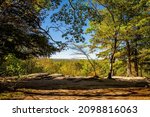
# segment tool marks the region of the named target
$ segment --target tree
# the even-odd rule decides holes
[[[97,55],[97,56],[102,58],[105,59],[109,59],[110,64],[110,68],[109,72],[108,77],[110,80],[112,73],[113,75],[113,64],[115,61],[115,54],[117,53],[117,49],[119,45],[118,44],[118,39],[116,35],[115,33],[114,35],[114,32],[115,28],[113,23],[109,23],[111,22],[108,17],[106,17],[103,19],[105,20],[100,23],[101,24],[96,24],[95,22],[91,23],[91,28],[87,31],[91,31],[89,30],[95,31],[95,35],[94,33],[92,40],[91,38],[92,45],[91,43],[91,49],[100,49],[100,53],[98,54]],[[108,16],[108,15],[109,14],[105,15]]]
[[[62,37],[66,39],[67,41],[76,42],[83,42],[85,41],[85,37],[84,36],[85,32],[84,27],[88,26],[87,25],[88,20],[94,20],[96,19],[97,21],[101,20],[101,18],[94,9],[87,4],[87,1],[83,0],[67,0],[62,6],[61,8],[57,9],[56,13],[54,13],[51,17],[51,22],[61,24],[61,27],[64,27],[62,33],[63,31]]]
[[[128,63],[128,68],[129,74],[133,75],[131,68],[131,62],[135,63],[134,64],[134,69],[135,73],[134,75],[137,76],[139,75],[139,71],[138,69],[140,61],[140,57],[139,57],[141,49],[147,47],[148,43],[149,43],[148,39],[149,37],[149,33],[148,33],[150,29],[148,28],[149,23],[148,22],[150,21],[149,18],[149,12],[148,14],[149,8],[149,1],[147,0],[140,0],[134,1],[134,0],[127,4],[126,5],[126,10],[124,10],[123,15],[126,16],[122,18],[122,23],[123,21],[121,33],[120,34],[122,38],[122,40],[124,40],[126,44]],[[132,2],[132,7],[131,5]]]
[[[92,53],[87,51],[88,47],[87,49],[88,46],[86,44],[84,45],[78,45],[74,43],[71,45],[74,45],[70,47],[71,49],[76,50],[75,54],[82,55],[84,55],[88,61],[91,66],[94,73],[94,78],[98,78],[98,76],[96,72],[96,68],[97,62],[96,64],[95,60],[92,59],[90,55]]]
[[[90,2],[81,1],[79,4],[79,1],[77,1],[69,0],[69,6],[65,4],[62,10],[53,16],[55,18],[54,22],[60,20],[58,21],[64,22],[64,23],[69,25],[69,27],[67,31],[63,36],[68,36],[69,38],[71,34],[72,37],[71,40],[72,42],[72,38],[76,40],[78,41],[82,41],[84,39],[82,35],[84,33],[82,29],[82,27],[84,27],[86,23],[87,19],[94,22],[95,24],[93,25],[96,25],[98,23],[102,24],[101,23],[105,24],[105,27],[103,24],[102,28],[109,26],[109,32],[111,29],[111,34],[107,34],[110,33],[105,31],[101,36],[104,36],[103,40],[105,41],[105,38],[107,42],[105,43],[109,43],[109,50],[107,47],[102,51],[107,51],[106,53],[110,60],[110,70],[108,74],[108,78],[110,78],[112,77],[113,69],[113,64],[115,61],[115,55],[119,46],[118,40],[119,42],[119,37],[120,27],[124,24],[123,19],[126,18],[126,14],[122,14],[127,12],[129,7],[132,12],[128,14],[131,15],[132,15],[133,11],[131,8],[131,4],[135,2],[133,1],[132,1],[124,7],[123,5],[127,3],[127,1],[119,0],[110,1],[106,0],[95,0]],[[105,20],[108,22],[103,22]],[[59,13],[60,15],[57,14]],[[100,44],[102,43],[97,43]],[[65,13],[65,17],[64,15]]]
[[[147,39],[144,39],[150,36],[147,32],[149,30],[147,26],[148,26],[149,19],[148,12],[149,7],[148,0],[133,0],[129,2],[130,1],[123,0],[125,1],[119,0],[112,1],[102,0],[95,0],[97,4],[101,5],[105,8],[102,10],[97,11],[102,15],[103,15],[103,19],[101,23],[96,22],[92,22],[92,25],[90,30],[95,32],[94,36],[93,37],[94,46],[99,45],[101,50],[103,51],[99,53],[100,57],[104,57],[102,55],[106,56],[110,55],[110,71],[108,77],[109,78],[111,78],[111,76],[113,69],[113,62],[115,62],[116,57],[120,56],[124,55],[123,56],[127,58],[127,72],[129,76],[132,75],[131,64],[132,60],[134,64],[135,74],[137,76],[138,76],[138,72],[139,52],[140,48],[139,47],[145,40],[147,44]],[[144,32],[140,32],[141,28]],[[140,26],[136,26],[135,24],[139,25]],[[140,21],[141,25],[138,21]]]
[[[44,55],[48,56],[50,55],[57,50],[56,46],[55,45],[55,41],[53,42],[51,37],[46,30],[45,30],[41,27],[41,23],[42,21],[45,17],[45,11],[50,7],[59,5],[60,0],[54,0],[50,2],[48,2],[48,0],[2,0],[0,2],[0,52],[0,60],[1,64],[4,58],[4,57],[11,53],[12,54],[13,54],[18,58],[25,59],[31,56],[39,56]]]
[[[132,1],[124,0],[95,0],[91,1],[77,0],[68,0],[56,13],[52,15],[51,20],[52,22],[56,23],[56,22],[60,23],[67,29],[62,32],[65,33],[61,36],[64,37],[70,41],[82,42],[85,40],[84,35],[84,27],[87,25],[88,21],[92,22],[93,24],[93,31],[96,32],[97,38],[94,34],[95,41],[94,39],[93,41],[95,44],[100,45],[100,49],[104,52],[100,52],[100,57],[106,56],[106,58],[109,58],[110,62],[110,69],[108,74],[108,78],[112,78],[113,72],[113,63],[118,59],[123,58],[127,63],[127,72],[128,76],[132,75],[132,63],[134,63],[134,68],[137,76],[138,74],[138,68],[140,57],[139,59],[140,51],[139,44],[143,44],[146,43],[146,38],[150,37],[148,32],[149,28],[149,17],[149,0],[130,0]],[[141,23],[140,26],[135,26],[135,24],[139,24],[139,19]],[[144,33],[141,33],[143,29]],[[144,24],[142,23],[145,22]]]
[[[100,16],[103,17],[101,22],[99,23],[96,21],[91,23],[91,29],[90,27],[89,31],[94,31],[95,34],[91,40],[93,43],[93,48],[97,47],[102,50],[101,51],[100,54],[98,54],[99,57],[104,58],[109,58],[110,64],[110,69],[108,75],[108,79],[111,79],[113,74],[113,63],[115,62],[116,56],[117,53],[120,45],[119,40],[119,35],[121,24],[122,23],[120,18],[121,18],[122,13],[121,15],[120,11],[121,12],[118,5],[116,5],[116,3],[121,4],[119,1],[109,1],[109,2],[105,0],[99,1],[97,0],[96,3],[103,6],[104,8],[102,10],[98,9],[97,12],[98,12],[102,15]],[[95,4],[92,5],[95,6]]]

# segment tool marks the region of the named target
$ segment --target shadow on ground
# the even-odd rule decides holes
[[[137,79],[132,80],[112,79],[104,79],[84,78],[71,78],[59,77],[55,78],[49,77],[37,77],[39,78],[29,79],[23,79],[17,82],[7,82],[6,85],[12,86],[16,83],[16,88],[15,92],[22,92],[24,96],[20,99],[69,99],[150,99],[150,91],[149,84],[147,81],[143,80],[135,80]]]

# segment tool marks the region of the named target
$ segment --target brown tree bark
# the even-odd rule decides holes
[[[110,69],[108,75],[108,79],[112,79],[113,73],[113,62],[114,61],[110,60]]]
[[[131,51],[130,44],[128,40],[126,40],[126,44],[127,52],[127,76],[132,76],[132,72],[131,61]]]
[[[134,41],[135,45],[134,50],[133,48],[133,52],[134,58],[133,57],[134,64],[135,76],[139,76],[139,71],[138,64],[139,66],[138,57],[138,43],[137,43],[139,39],[140,41],[141,37],[140,35],[136,35],[136,37]]]
[[[137,49],[135,49],[134,52],[134,66],[135,72],[135,76],[139,76],[138,67],[138,59],[137,55],[138,55]]]
[[[111,79],[112,79],[113,71],[113,64],[115,61],[115,55],[117,48],[117,32],[115,35],[114,41],[114,45],[112,49],[113,49],[112,54],[110,56],[110,71],[109,69],[108,77],[106,78]]]
[[[140,76],[143,77],[143,65],[141,63],[140,68]]]

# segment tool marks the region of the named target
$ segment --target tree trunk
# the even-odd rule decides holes
[[[114,43],[113,49],[110,59],[110,69],[108,75],[107,79],[108,77],[108,79],[112,79],[113,71],[113,64],[115,61],[115,55],[117,48],[117,33],[115,34]]]
[[[137,50],[135,50],[135,54],[134,63],[135,75],[135,76],[139,76],[138,67],[138,63]]]
[[[134,66],[135,72],[135,76],[139,76],[138,67],[138,46],[137,42],[140,38],[140,35],[136,35],[135,42],[135,46],[133,54],[134,52]]]
[[[138,66],[137,62],[134,63],[135,71],[135,76],[139,76],[138,67]]]
[[[108,74],[108,79],[112,79],[113,73],[113,62],[114,61],[110,60],[110,70]]]
[[[140,68],[140,76],[143,77],[143,65],[141,63]]]
[[[132,76],[132,72],[131,63],[131,50],[129,41],[126,40],[126,44],[127,52],[127,76]]]

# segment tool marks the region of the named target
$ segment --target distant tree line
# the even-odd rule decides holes
[[[95,70],[93,70],[93,66],[91,65],[87,59],[58,59],[40,58],[34,58],[25,60],[21,60],[15,57],[16,56],[9,55],[6,60],[0,67],[0,75],[3,76],[18,76],[30,74],[35,73],[46,73],[53,74],[57,73],[65,75],[74,76],[95,76],[95,71],[96,73],[96,75],[100,77],[101,78],[107,77],[107,75],[109,71],[109,65],[110,63],[106,60],[91,60],[96,63]],[[126,62],[121,60],[119,60],[114,63],[114,69],[113,74],[116,76],[127,76],[125,66],[126,68]],[[143,70],[143,76],[148,77],[150,77],[150,72],[145,70]]]

